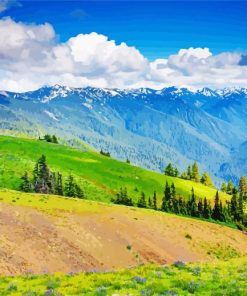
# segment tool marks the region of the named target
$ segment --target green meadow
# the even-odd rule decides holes
[[[234,259],[224,262],[196,263],[188,264],[179,261],[169,266],[162,266],[150,265],[122,270],[115,272],[109,271],[99,272],[96,270],[86,273],[80,273],[76,274],[72,271],[67,274],[49,274],[35,275],[31,271],[25,275],[21,276],[0,278],[0,292],[1,296],[9,295],[16,296],[25,296],[48,295],[58,296],[67,295],[82,295],[99,296],[112,295],[116,296],[133,295],[187,295],[238,296],[242,296],[247,295],[247,257],[239,259]]]
[[[163,174],[143,169],[127,163],[118,161],[108,157],[104,156],[85,146],[85,149],[78,150],[67,146],[59,145],[37,140],[28,139],[6,136],[0,136],[0,187],[18,190],[20,183],[20,178],[26,170],[31,176],[36,160],[43,154],[46,156],[48,164],[52,171],[58,171],[62,173],[64,177],[72,174],[81,185],[84,190],[87,199],[108,202],[114,197],[121,187],[127,187],[129,195],[135,200],[137,200],[142,191],[148,196],[153,194],[155,189],[157,192],[158,200],[161,201],[166,181],[170,184],[174,182],[177,192],[185,197],[189,196],[193,187],[197,197],[212,199],[214,198],[216,190],[198,183],[190,181],[163,175]],[[220,197],[224,199],[230,197],[226,194],[220,192]]]

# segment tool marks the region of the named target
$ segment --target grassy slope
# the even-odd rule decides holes
[[[244,258],[231,260],[223,263],[197,264],[191,264],[184,267],[167,266],[159,267],[154,265],[148,266],[143,266],[133,269],[124,270],[113,273],[114,272],[101,273],[93,272],[85,274],[72,274],[41,275],[39,276],[30,274],[22,277],[16,277],[0,278],[0,292],[2,296],[10,295],[15,296],[24,295],[28,296],[45,295],[74,295],[89,295],[93,296],[114,295],[151,295],[209,295],[242,296],[247,294],[247,257]]]
[[[142,190],[148,195],[152,195],[155,189],[158,194],[158,199],[161,200],[165,183],[166,181],[175,183],[177,191],[184,196],[189,196],[192,187],[194,187],[195,193],[198,197],[214,198],[216,190],[200,184],[176,178],[169,177],[158,173],[146,170],[109,158],[103,156],[93,150],[81,151],[65,146],[52,144],[41,141],[12,137],[0,136],[0,187],[14,189],[18,189],[20,177],[25,170],[32,172],[35,162],[42,154],[46,155],[49,165],[53,171],[60,171],[65,176],[71,173],[78,179],[83,186],[85,190],[87,198],[100,201],[109,201],[115,194],[121,186],[127,187],[130,195],[136,200]],[[226,194],[221,193],[221,198],[228,198]]]

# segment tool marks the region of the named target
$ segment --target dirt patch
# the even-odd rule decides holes
[[[235,251],[235,254],[246,255],[247,236],[236,230],[209,223],[146,210],[134,210],[119,206],[99,205],[100,209],[95,212],[75,213],[56,210],[51,215],[32,208],[1,203],[0,208],[0,274],[18,274],[31,271],[35,273],[52,272],[66,272],[89,271],[93,269],[106,270],[137,265],[141,263],[152,262],[161,264],[170,263],[176,260],[191,261],[200,261],[214,259],[216,254],[208,252],[215,246],[224,244],[224,248],[228,246]],[[190,240],[186,239],[186,234],[191,236]]]

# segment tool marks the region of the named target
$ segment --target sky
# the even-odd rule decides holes
[[[60,84],[76,87],[87,86],[128,88],[133,87],[150,87],[158,89],[170,85],[193,88],[205,87],[218,88],[230,86],[247,86],[247,1],[221,1],[217,2],[189,1],[172,2],[164,1],[107,1],[55,1],[0,0],[0,89],[15,91],[26,91],[35,89],[45,85]]]

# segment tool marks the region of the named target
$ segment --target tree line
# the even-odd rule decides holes
[[[134,200],[128,195],[127,188],[120,188],[120,191],[116,194],[116,198],[112,200],[115,204],[121,204],[129,206],[136,206],[140,208],[147,208],[180,215],[195,217],[224,222],[231,222],[236,224],[241,229],[247,226],[247,216],[244,212],[244,201],[247,200],[242,193],[243,188],[240,186],[238,191],[234,192],[230,201],[223,203],[220,199],[218,190],[216,192],[213,203],[209,201],[206,197],[204,199],[196,197],[193,187],[192,189],[190,197],[186,199],[176,192],[176,188],[173,182],[170,186],[167,181],[166,183],[161,204],[157,206],[157,195],[155,190],[152,197],[147,198],[143,191],[136,203],[132,201]],[[246,187],[244,187],[245,192],[246,194]]]
[[[195,182],[199,182],[207,186],[215,188],[213,187],[215,187],[213,183],[212,179],[208,172],[205,172],[200,176],[198,165],[195,161],[192,165],[188,165],[187,169],[188,170],[184,171],[180,174],[178,169],[170,163],[165,167],[164,172],[165,175],[175,177],[181,178],[187,180],[191,180]]]
[[[50,143],[58,144],[59,143],[57,138],[56,135],[53,135],[47,134],[43,136],[45,137],[43,138],[39,137],[39,140],[42,140],[47,142]]]
[[[46,158],[43,154],[37,161],[35,165],[33,171],[31,179],[26,171],[21,178],[21,183],[19,189],[25,192],[31,192],[47,194],[52,194],[71,197],[84,198],[84,193],[81,187],[77,183],[72,175],[69,175],[64,182],[62,174],[59,172],[53,172],[49,169]]]

